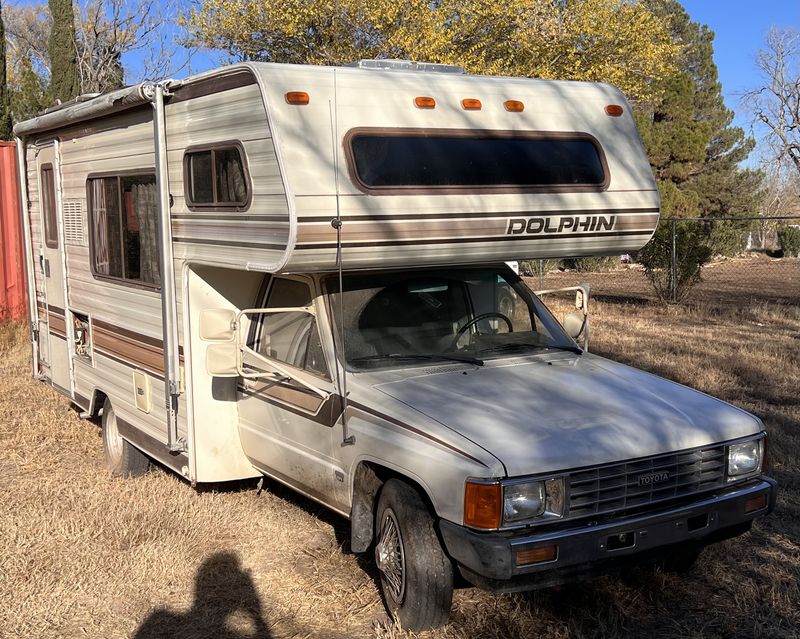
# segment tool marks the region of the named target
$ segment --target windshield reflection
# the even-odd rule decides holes
[[[338,278],[330,277],[325,282],[337,334],[343,318],[346,361],[349,369],[363,370],[457,361],[482,365],[486,359],[513,356],[550,348],[580,351],[541,302],[510,269],[498,267],[473,267],[343,276],[344,295],[341,301],[338,293]]]

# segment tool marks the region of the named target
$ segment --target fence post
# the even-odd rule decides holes
[[[678,299],[677,298],[678,294],[677,285],[677,257],[676,234],[676,226],[677,220],[673,218],[670,220],[671,224],[671,300],[673,304],[677,304]]]
[[[538,260],[539,270],[539,289],[542,290],[544,289],[544,262],[543,258]]]

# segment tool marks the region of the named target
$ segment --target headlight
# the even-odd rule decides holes
[[[763,438],[760,438],[740,443],[732,444],[728,447],[727,468],[727,474],[729,481],[739,479],[756,474],[761,470],[763,453]]]
[[[521,483],[505,486],[504,495],[503,518],[505,522],[517,522],[533,518],[543,514],[545,505],[545,491],[544,482],[540,481]]]
[[[503,516],[503,523],[510,524],[524,522],[538,518],[544,519],[563,516],[564,504],[564,481],[562,477],[535,481],[509,482],[504,485]]]

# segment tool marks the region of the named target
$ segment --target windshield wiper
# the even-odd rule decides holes
[[[426,355],[428,354],[408,354],[389,353],[385,354],[380,354],[357,357],[349,360],[351,362],[364,362],[379,361],[384,359],[395,360],[429,360],[438,359],[449,360],[473,364],[481,366],[485,363],[481,360],[473,357],[467,356],[440,354]]]
[[[523,349],[561,350],[571,352],[578,354],[582,354],[583,350],[576,346],[572,346],[566,345],[562,346],[556,345],[545,345],[526,342],[519,342],[515,343],[507,343],[486,348],[478,351],[482,353],[492,351],[505,351]]]

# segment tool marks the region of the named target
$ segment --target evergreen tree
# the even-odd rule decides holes
[[[52,102],[59,101],[64,102],[72,99],[80,94],[80,83],[78,75],[74,15],[72,0],[49,0],[49,5],[52,21],[51,33],[48,43],[48,50],[51,63],[51,78],[48,90],[48,100]]]
[[[22,121],[33,117],[45,108],[44,84],[34,68],[30,55],[26,55],[18,62],[15,85],[11,92],[11,107],[16,121]]]
[[[2,16],[2,5],[0,2],[0,139],[5,140],[10,140],[13,136],[13,124],[11,114],[11,106],[10,97],[7,85],[6,51],[5,42],[5,31]]]

